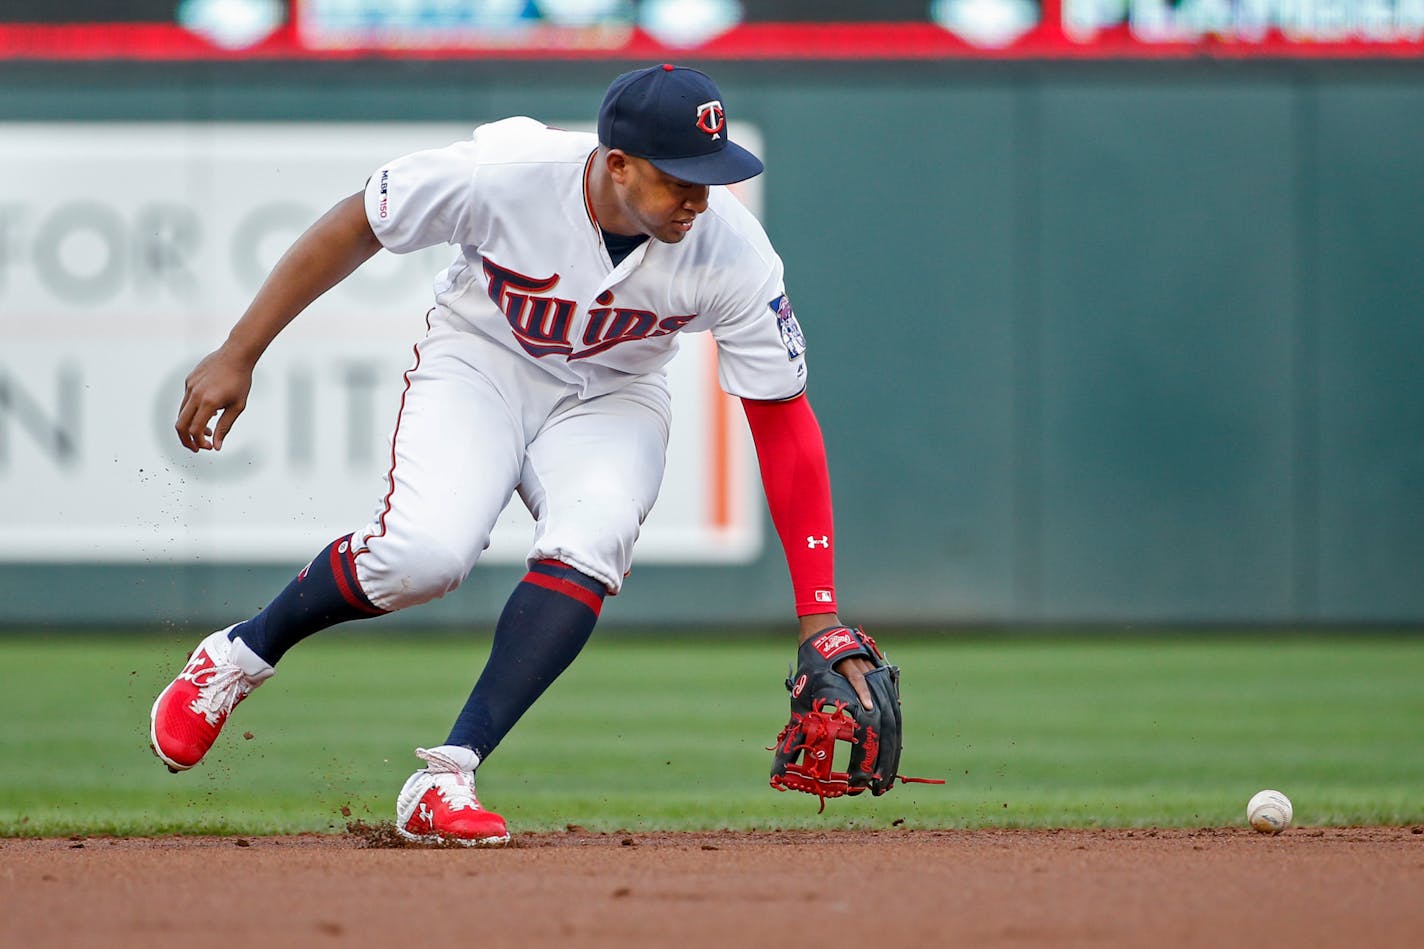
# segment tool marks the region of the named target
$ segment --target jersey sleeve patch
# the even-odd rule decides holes
[[[794,360],[806,351],[806,341],[792,309],[788,295],[783,294],[768,303],[769,308],[776,314],[779,335],[788,352],[788,360]]]

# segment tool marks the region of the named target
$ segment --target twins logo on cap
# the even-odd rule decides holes
[[[722,103],[718,100],[713,100],[702,104],[697,107],[697,127],[715,139],[720,139],[720,133],[725,126],[725,113]]]

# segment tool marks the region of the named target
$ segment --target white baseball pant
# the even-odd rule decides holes
[[[575,387],[556,379],[528,360],[479,334],[436,325],[416,348],[416,365],[408,372],[392,446],[386,489],[370,524],[353,535],[356,574],[364,593],[378,608],[397,611],[444,595],[462,582],[489,544],[494,523],[516,489],[537,522],[529,560],[557,559],[604,583],[610,594],[617,593],[629,568],[640,527],[656,499],[663,477],[671,414],[670,396],[662,376],[642,377],[611,393],[583,400]]]

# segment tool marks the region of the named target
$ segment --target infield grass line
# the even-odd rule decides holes
[[[572,823],[595,831],[801,828],[1174,827],[1241,825],[1250,794],[1269,786],[1289,794],[1300,826],[1424,823],[1424,638],[1371,635],[1303,636],[1245,633],[1235,637],[898,637],[887,630],[878,637],[904,671],[905,775],[947,778],[947,786],[902,785],[886,796],[831,800],[822,815],[813,796],[772,791],[767,784],[770,746],[789,711],[782,680],[793,651],[788,642],[741,639],[712,645],[685,637],[598,636],[479,771],[480,798],[519,831],[559,830]],[[278,675],[238,709],[208,759],[193,771],[171,776],[146,747],[149,706],[200,636],[7,635],[0,637],[0,748],[0,835],[261,834],[343,830],[348,821],[388,821],[402,781],[420,764],[411,750],[441,742],[488,652],[488,639],[404,634],[380,640],[333,631],[303,644],[284,660]]]

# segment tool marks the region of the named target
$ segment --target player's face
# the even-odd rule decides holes
[[[664,173],[645,160],[628,156],[620,189],[624,213],[639,230],[662,242],[676,243],[682,240],[691,229],[695,218],[708,207],[709,186],[685,182]]]

